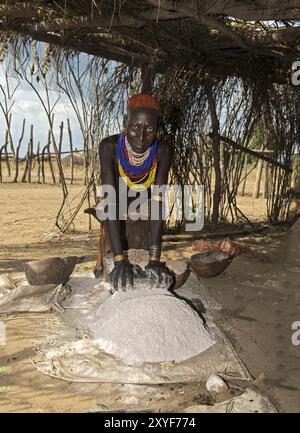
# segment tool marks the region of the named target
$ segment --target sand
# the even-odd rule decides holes
[[[254,376],[265,375],[264,386],[278,404],[279,410],[299,413],[300,407],[300,379],[299,346],[293,346],[291,342],[291,324],[300,318],[299,298],[294,298],[300,294],[299,270],[294,261],[300,257],[299,250],[293,251],[280,242],[290,234],[273,231],[239,240],[248,243],[257,251],[267,254],[273,260],[271,264],[261,263],[250,257],[243,256],[235,258],[229,269],[223,275],[206,281],[207,289],[224,307],[223,318],[223,327],[244,362]],[[0,184],[2,234],[0,242],[0,273],[8,273],[22,271],[24,261],[56,256],[77,255],[85,255],[91,259],[88,263],[77,265],[76,269],[93,269],[97,244],[97,229],[88,236],[85,232],[87,225],[87,216],[81,212],[76,222],[76,229],[80,230],[79,237],[46,240],[43,235],[53,227],[54,217],[60,206],[62,193],[59,185]],[[6,324],[7,345],[0,347],[0,375],[1,387],[0,412],[18,412],[82,412],[91,408],[91,399],[79,393],[77,388],[68,382],[41,375],[31,362],[33,355],[33,340],[34,328],[43,320],[48,320],[49,314],[40,314],[33,316],[26,315],[2,319]],[[246,195],[237,199],[239,207],[251,220],[265,217],[266,199],[252,199],[254,175],[251,183],[247,184]],[[191,242],[178,242],[164,244],[163,260],[185,260],[195,253]],[[82,191],[83,185],[75,185],[70,188],[72,196]],[[95,390],[99,390],[99,384],[95,384]],[[220,227],[220,231],[224,231],[224,227]]]
[[[199,315],[184,301],[161,289],[139,290],[131,292],[117,292],[104,302],[97,312],[96,317],[90,325],[91,330],[96,341],[102,349],[129,365],[133,365],[145,363],[166,362],[172,361],[179,363],[207,350],[214,342],[213,337],[205,327]]]

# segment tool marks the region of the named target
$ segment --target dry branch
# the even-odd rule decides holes
[[[248,153],[248,154],[256,157],[257,158],[270,163],[271,164],[280,168],[288,172],[292,172],[292,171],[291,167],[288,167],[275,160],[264,155],[263,154],[247,148],[237,143],[231,139],[227,137],[221,136],[219,136],[220,140],[228,144],[236,149],[240,150],[243,152]],[[210,137],[213,134],[209,134]]]

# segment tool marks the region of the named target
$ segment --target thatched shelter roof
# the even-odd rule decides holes
[[[237,74],[244,75],[255,69],[260,68],[268,73],[274,80],[281,79],[282,75],[299,55],[300,47],[300,0],[222,0],[218,1],[212,0],[175,0],[95,0],[91,1],[73,0],[38,0],[28,1],[0,0],[0,31],[2,31],[2,40],[17,35],[57,45],[66,49],[85,52],[98,56],[122,62],[129,65],[154,68],[158,72],[164,73],[170,66],[179,65],[190,71],[200,64],[225,75]]]

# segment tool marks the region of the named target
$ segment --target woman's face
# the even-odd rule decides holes
[[[126,128],[126,136],[130,145],[134,151],[141,153],[145,152],[149,148],[153,142],[155,140],[158,126],[158,113],[156,110],[145,108],[137,108],[129,110]]]

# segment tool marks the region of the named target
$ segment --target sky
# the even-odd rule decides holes
[[[40,141],[41,146],[46,145],[48,136],[48,123],[47,116],[38,97],[28,83],[22,80],[14,95],[14,103],[11,111],[12,115],[11,128],[15,148],[18,143],[22,128],[23,119],[26,119],[25,131],[24,136],[20,150],[21,157],[26,154],[28,145],[30,129],[30,125],[34,124],[33,132],[34,152],[36,151],[38,141]],[[58,142],[59,134],[59,124],[64,120],[64,127],[63,150],[69,150],[69,140],[67,132],[67,118],[69,118],[72,131],[73,141],[73,148],[82,149],[83,143],[81,133],[79,128],[78,121],[72,108],[66,97],[62,96],[55,108],[54,127],[55,134]],[[0,106],[0,146],[4,145],[6,129],[6,121]],[[6,90],[6,83],[5,76],[6,64],[0,63],[0,83]],[[9,82],[12,90],[19,80],[13,76],[9,76]],[[0,89],[0,101],[3,105],[4,99],[2,91]],[[51,91],[53,102],[57,97],[57,93]],[[39,89],[40,93],[43,94],[42,86],[40,84]]]

